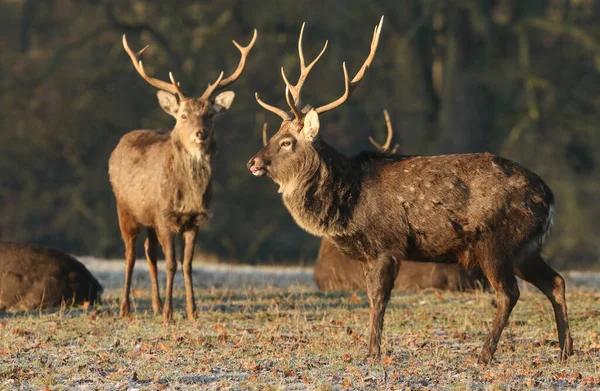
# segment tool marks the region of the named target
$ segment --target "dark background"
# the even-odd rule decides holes
[[[545,251],[552,264],[565,268],[587,267],[599,264],[600,199],[598,126],[600,117],[600,0],[454,0],[412,0],[262,1],[228,0],[209,1],[91,0],[0,0],[0,239],[34,242],[58,247],[77,254],[122,257],[123,248],[107,173],[107,158],[122,135],[135,128],[170,128],[174,121],[157,106],[156,91],[136,74],[120,42],[125,32],[133,49],[152,44],[143,57],[148,74],[167,80],[170,69],[186,90],[199,92],[221,72],[231,73],[240,59],[231,39],[246,45],[255,26],[260,34],[244,74],[233,87],[237,95],[232,108],[216,126],[218,149],[214,181],[213,221],[199,237],[199,250],[230,262],[312,263],[320,241],[299,229],[286,211],[271,180],[251,177],[244,164],[262,146],[260,134],[263,122],[268,119],[271,135],[278,127],[277,117],[261,109],[252,96],[257,90],[265,101],[286,108],[279,68],[283,64],[292,80],[298,76],[296,44],[301,23],[307,21],[304,43],[306,56],[311,61],[329,38],[329,48],[305,84],[304,101],[317,106],[333,100],[343,92],[342,61],[346,60],[352,77],[368,53],[374,25],[386,15],[380,45],[371,69],[349,102],[321,118],[323,137],[346,155],[370,148],[367,138],[372,133],[380,140],[386,138],[382,109],[389,109],[401,153],[426,154],[488,151],[509,157],[541,175],[556,193],[555,228]]]

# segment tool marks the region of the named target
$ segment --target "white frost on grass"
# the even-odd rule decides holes
[[[286,288],[292,286],[299,287],[316,288],[312,278],[312,267],[272,266],[261,266],[205,263],[195,262],[192,267],[193,283],[195,287],[204,288],[214,287],[216,288],[225,287],[237,289],[255,287],[271,287]],[[78,258],[91,272],[99,281],[105,289],[121,289],[124,282],[125,260],[107,260],[84,256]],[[133,285],[137,288],[150,287],[150,282],[147,262],[145,258],[136,260],[133,277]],[[174,288],[184,288],[183,276],[180,263],[174,281]],[[159,283],[163,287],[166,277],[164,261],[158,261]]]
[[[279,288],[300,287],[317,289],[312,277],[313,267],[285,266],[258,266],[218,263],[207,263],[195,262],[192,268],[194,286],[199,288],[220,287],[237,289],[248,288],[275,287]],[[98,279],[105,289],[121,289],[124,282],[125,261],[117,259],[110,260],[84,256],[78,258]],[[566,279],[567,289],[576,288],[580,290],[597,290],[600,286],[600,272],[582,271],[561,271],[561,275]],[[134,268],[133,283],[136,288],[150,287],[148,267],[145,257],[137,260]],[[166,277],[164,261],[158,261],[159,284],[163,285]],[[183,277],[180,263],[175,278],[175,288],[184,288]],[[530,286],[524,289],[536,289]],[[529,285],[521,283],[522,287]]]

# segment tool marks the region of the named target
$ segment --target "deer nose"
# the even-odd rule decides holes
[[[247,164],[247,167],[253,175],[257,176],[261,176],[265,174],[266,172],[264,160],[259,157],[252,157]]]
[[[248,162],[247,164],[247,168],[250,170],[251,170],[253,166],[254,167],[256,162],[256,158],[252,157]]]
[[[203,129],[201,129],[196,131],[196,138],[202,141],[205,141],[207,137],[207,132]]]

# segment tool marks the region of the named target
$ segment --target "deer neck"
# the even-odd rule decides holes
[[[200,151],[186,149],[183,144],[177,138],[173,138],[167,165],[164,175],[165,183],[170,190],[168,195],[175,210],[181,213],[195,213],[207,208],[205,194],[211,183],[212,171],[210,159],[211,157],[210,152],[214,147],[210,146]]]
[[[299,226],[315,236],[330,236],[343,234],[347,230],[359,198],[360,193],[361,175],[360,165],[352,159],[348,159],[322,140],[317,140],[314,145],[316,153],[314,160],[307,165],[299,176],[292,183],[288,183],[280,190],[283,194],[284,203]]]

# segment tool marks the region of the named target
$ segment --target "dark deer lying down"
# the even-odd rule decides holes
[[[324,141],[319,134],[319,115],[340,106],[349,98],[370,65],[375,54],[382,24],[375,28],[369,56],[355,77],[350,80],[344,63],[345,94],[335,101],[317,108],[307,107],[301,109],[300,94],[305,78],[315,62],[306,67],[299,44],[301,74],[297,85],[290,85],[282,70],[286,86],[286,97],[291,113],[257,100],[264,108],[279,115],[283,121],[278,131],[263,149],[250,159],[247,166],[255,176],[268,175],[278,184],[284,203],[299,226],[311,233],[331,240],[347,257],[363,262],[370,307],[370,328],[369,353],[379,356],[384,314],[396,276],[401,271],[400,262],[406,260],[459,264],[466,268],[480,267],[496,293],[497,312],[479,358],[483,362],[490,362],[509,316],[519,297],[516,275],[538,287],[548,298],[554,308],[562,360],[572,353],[572,341],[568,325],[564,279],[541,258],[540,251],[552,223],[554,194],[538,176],[510,160],[486,153],[396,158],[345,157]]]
[[[232,84],[239,78],[245,67],[246,59],[256,40],[256,29],[249,46],[243,47],[232,41],[242,54],[237,69],[225,79],[222,72],[215,83],[209,86],[198,99],[184,94],[170,73],[170,83],[147,76],[139,57],[147,47],[136,54],[130,49],[123,35],[123,44],[137,72],[150,84],[158,89],[158,100],[164,111],[176,118],[175,127],[168,134],[149,130],[136,130],[124,135],[110,157],[109,164],[110,179],[116,199],[120,227],[126,250],[126,275],[120,311],[121,316],[128,314],[130,308],[129,297],[132,273],[135,261],[135,241],[141,229],[146,228],[148,236],[145,242],[146,256],[150,271],[152,286],[152,305],[155,313],[160,313],[161,307],[157,277],[157,241],[161,244],[166,259],[167,277],[163,318],[172,319],[172,297],[173,281],[177,266],[175,258],[172,234],[180,234],[184,240],[183,259],[183,269],[186,294],[186,311],[188,319],[195,318],[195,307],[191,271],[191,264],[198,227],[206,221],[211,197],[211,157],[214,151],[213,122],[216,116],[230,108],[235,94],[231,91],[223,92],[214,97],[215,92]]]
[[[402,272],[395,278],[394,289],[398,291],[417,290],[431,288],[446,290],[456,290],[460,291],[486,288],[488,283],[480,269],[476,267],[472,270],[467,270],[458,265],[450,264],[430,263],[407,261],[402,261],[401,266]],[[325,291],[342,290],[366,290],[366,283],[364,273],[360,261],[354,260],[347,257],[327,238],[323,237],[314,269],[313,278],[318,288]],[[389,156],[395,154],[399,147],[398,143],[391,149],[391,142],[393,135],[393,131],[388,113],[384,109],[384,115],[387,127],[387,135],[386,142],[382,145],[378,144],[373,138],[369,137],[370,142],[377,148],[379,155],[384,154]],[[265,146],[267,137],[263,137]]]
[[[37,309],[46,307],[59,306],[63,303],[67,304],[88,302],[93,303],[99,301],[103,288],[83,264],[70,255],[56,249],[29,244],[5,242],[0,242],[0,309],[10,308],[17,309]]]
[[[467,270],[457,265],[426,262],[401,261],[401,271],[396,278],[394,284],[394,291],[415,291],[430,288],[444,290],[460,291],[480,289],[487,289],[488,283],[480,269]],[[318,288],[323,291],[366,290],[366,282],[361,262],[347,257],[328,238],[323,238],[319,251],[313,274],[313,278]]]

